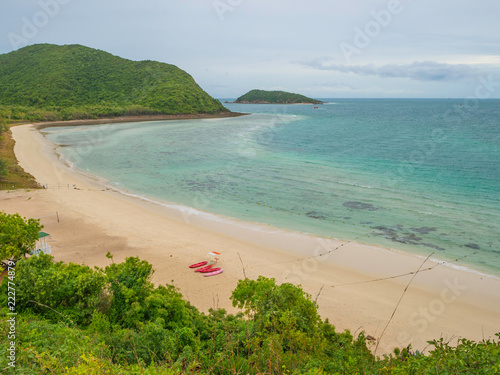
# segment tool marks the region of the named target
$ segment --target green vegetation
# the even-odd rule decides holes
[[[152,61],[133,61],[114,56],[108,53],[79,45],[63,45],[39,44],[29,46],[0,56],[0,119],[14,120],[47,121],[98,118],[139,115],[184,114],[214,114],[229,112],[221,103],[211,97],[199,87],[190,75],[173,65]]]
[[[7,165],[7,161],[0,159],[0,176],[4,176],[7,175],[8,171]]]
[[[6,314],[8,281],[15,282],[17,322],[16,331],[16,363],[15,374],[188,374],[431,374],[500,374],[500,346],[498,341],[485,341],[478,343],[462,340],[455,349],[441,340],[430,342],[436,348],[428,355],[422,355],[405,348],[382,358],[375,358],[368,348],[363,333],[355,338],[347,331],[340,333],[327,321],[322,321],[318,314],[316,303],[299,287],[288,284],[277,285],[274,279],[260,277],[256,280],[240,280],[232,295],[233,305],[243,309],[242,313],[231,315],[220,309],[203,314],[183,299],[178,290],[173,285],[155,286],[149,281],[153,270],[150,264],[137,258],[127,258],[124,263],[111,265],[102,269],[73,264],[55,263],[50,255],[42,255],[18,261],[14,276],[5,277],[0,288],[0,306]],[[10,346],[5,327],[0,332],[0,351],[5,354]],[[3,354],[0,358],[0,369],[8,369],[9,360]]]
[[[322,102],[314,99],[309,98],[299,94],[290,93],[282,91],[252,90],[237,99],[234,103],[241,103],[264,104],[322,104]]]
[[[0,178],[3,176],[7,175],[8,171],[8,162],[4,159],[0,158]],[[4,134],[8,129],[5,120],[0,119],[0,144],[3,143],[4,139]]]
[[[14,140],[12,139],[11,132],[8,130],[9,126],[4,124],[0,128],[0,189],[31,188],[38,188],[39,186],[31,175],[25,172],[18,164],[14,152]]]
[[[27,254],[33,249],[38,238],[39,232],[42,228],[38,219],[29,219],[23,218],[18,214],[11,215],[0,211],[0,261],[10,259],[18,258]]]

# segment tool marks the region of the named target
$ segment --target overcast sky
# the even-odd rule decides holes
[[[155,60],[174,64],[190,73],[204,90],[216,98],[235,98],[254,88],[287,90],[319,98],[386,97],[419,97],[462,98],[475,96],[500,98],[500,0],[490,0],[225,0],[1,0],[0,53],[6,53],[27,45],[36,43],[79,44],[103,50],[131,60]]]

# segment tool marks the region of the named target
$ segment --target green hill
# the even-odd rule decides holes
[[[234,103],[268,104],[322,104],[322,102],[314,99],[309,98],[299,94],[290,93],[282,91],[252,90],[237,99]]]
[[[106,52],[78,45],[65,45],[40,44],[29,46],[0,56],[0,115],[10,119],[22,117],[18,112],[23,112],[26,118],[46,120],[60,120],[114,116],[152,114],[215,114],[229,111],[222,104],[203,91],[189,74],[173,65],[152,61],[132,61],[112,55]]]

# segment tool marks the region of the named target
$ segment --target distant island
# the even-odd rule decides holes
[[[323,102],[298,94],[281,91],[252,90],[235,100],[234,103],[257,104],[322,104]]]
[[[108,118],[122,116],[180,115],[219,114],[226,115],[231,113],[220,102],[203,91],[189,74],[173,65],[154,61],[134,61],[122,58],[103,51],[79,45],[68,45],[38,44],[25,47],[9,53],[0,55],[0,119],[9,122],[13,120],[50,121]]]

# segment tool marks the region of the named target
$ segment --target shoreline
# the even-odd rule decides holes
[[[110,181],[73,167],[72,162],[64,157],[58,150],[67,146],[51,142],[45,137],[47,133],[43,130],[51,126],[39,127],[39,124],[33,124],[42,134],[46,140],[52,144],[58,159],[64,162],[66,166],[76,173],[97,181],[108,189],[134,198],[165,207],[171,211],[183,211],[182,220],[186,220],[186,212],[190,212],[189,217],[196,211],[195,215],[199,216],[197,225],[224,234],[229,232],[227,227],[235,227],[239,229],[235,235],[240,239],[258,244],[264,245],[268,242],[273,241],[273,246],[277,247],[286,252],[294,251],[298,256],[309,256],[299,250],[304,247],[304,238],[308,238],[310,243],[314,240],[329,241],[333,240],[339,243],[355,243],[362,246],[399,253],[404,256],[412,256],[424,260],[432,252],[429,261],[441,264],[461,271],[474,273],[482,277],[488,277],[500,280],[500,274],[485,268],[477,268],[475,264],[466,260],[471,254],[458,257],[444,256],[439,252],[431,250],[427,252],[420,250],[396,248],[386,244],[367,241],[362,243],[357,239],[343,239],[341,235],[337,237],[328,237],[321,234],[301,231],[282,227],[277,227],[267,223],[249,221],[201,209],[191,207],[178,203],[147,195],[140,192],[133,192],[124,187],[116,186]],[[297,245],[296,241],[288,241],[286,247],[273,239],[269,234],[277,231],[286,236],[298,237],[300,245]],[[265,236],[266,240],[254,241],[249,233],[256,232]],[[67,123],[56,126],[71,126],[90,125],[85,121],[81,123],[68,125]],[[121,122],[132,123],[125,119]],[[136,123],[143,122],[139,118]],[[241,115],[250,115],[245,112]],[[176,212],[169,213],[175,216]],[[169,120],[176,120],[176,117]],[[219,225],[213,223],[217,221]]]
[[[101,177],[96,176],[73,167],[70,162],[58,152],[58,148],[67,146],[54,144],[48,140],[46,141],[53,144],[54,151],[62,162],[75,173],[95,181],[106,189],[121,195],[150,204],[161,207],[167,211],[169,215],[190,224],[224,235],[229,235],[253,244],[265,246],[271,243],[273,247],[285,252],[293,253],[302,260],[311,258],[310,254],[304,253],[304,249],[314,242],[323,243],[323,251],[318,253],[317,257],[324,256],[337,247],[341,247],[350,243],[383,252],[393,253],[397,256],[418,258],[422,261],[427,259],[431,266],[445,266],[463,272],[474,274],[481,277],[491,278],[500,281],[500,276],[489,272],[476,269],[471,264],[462,264],[456,263],[469,255],[456,259],[445,260],[431,256],[439,253],[434,252],[428,256],[404,250],[392,248],[374,243],[367,243],[328,237],[310,233],[290,230],[264,223],[247,221],[183,205],[178,203],[166,201],[155,197],[150,197],[115,186],[109,181]],[[253,237],[255,233],[260,234],[261,238]],[[428,270],[428,267],[420,271],[424,272]]]
[[[277,282],[290,282],[301,285],[317,301],[322,318],[328,318],[339,330],[350,329],[354,334],[358,329],[378,338],[411,276],[423,262],[422,258],[389,249],[305,235],[269,227],[270,233],[255,235],[255,229],[241,230],[236,222],[230,227],[216,224],[211,217],[193,211],[187,216],[178,211],[141,198],[128,196],[100,185],[99,181],[72,170],[59,159],[52,144],[41,135],[34,125],[24,125],[11,128],[16,144],[15,151],[20,165],[40,183],[77,185],[78,189],[48,189],[28,192],[0,193],[9,213],[21,211],[21,216],[42,217],[47,211],[56,210],[63,219],[57,224],[49,215],[41,219],[48,232],[53,234],[52,244],[54,259],[104,267],[111,262],[104,255],[110,250],[118,262],[129,256],[138,256],[151,262],[156,272],[153,279],[156,285],[174,281],[186,299],[202,311],[218,306],[234,312],[228,297],[243,274],[255,279],[259,275],[276,278]],[[500,325],[500,306],[491,301],[500,301],[500,279],[444,266],[420,273],[408,289],[380,345],[378,354],[389,353],[395,346],[402,347],[411,342],[414,349],[423,350],[428,339],[463,337],[475,340],[493,337]],[[184,269],[211,251],[222,251],[221,263],[225,269],[224,273],[202,283]],[[89,235],[83,244],[76,242],[83,227]],[[63,221],[72,222],[71,230],[61,230]],[[409,274],[398,279],[375,280],[405,273]],[[429,268],[437,263],[428,261],[422,268]]]
[[[118,123],[124,123],[139,122],[152,121],[175,120],[209,119],[228,118],[248,115],[248,113],[234,112],[227,112],[216,114],[189,114],[167,115],[151,115],[129,116],[123,116],[110,118],[94,119],[86,119],[63,121],[54,121],[29,124],[40,130],[50,127],[78,126],[111,124]]]

